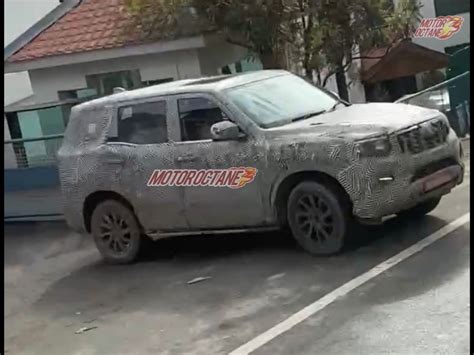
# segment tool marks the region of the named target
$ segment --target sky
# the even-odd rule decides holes
[[[4,40],[5,46],[11,42],[59,4],[59,0],[4,0]],[[15,73],[11,74],[5,74],[5,80],[4,85],[5,91],[4,104],[6,105],[32,94],[32,92],[27,73]]]

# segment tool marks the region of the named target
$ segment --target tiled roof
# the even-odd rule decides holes
[[[83,52],[101,49],[116,48],[131,44],[136,44],[140,42],[137,35],[126,30],[127,15],[122,0],[82,0],[80,4],[71,10],[53,24],[42,32],[7,60],[11,62],[19,62],[43,58],[51,56]]]

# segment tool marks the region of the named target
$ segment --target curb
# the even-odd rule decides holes
[[[10,216],[4,217],[4,223],[5,225],[10,224],[21,224],[32,223],[30,224],[39,223],[55,223],[53,224],[61,223],[65,223],[65,219],[63,215],[57,215],[53,216]]]

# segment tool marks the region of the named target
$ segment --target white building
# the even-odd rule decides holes
[[[460,30],[451,37],[445,40],[441,40],[437,38],[413,38],[413,42],[424,47],[443,53],[450,54],[454,53],[457,50],[470,44],[470,0],[421,0],[422,7],[421,8],[421,18],[434,18],[442,16],[461,16],[463,19],[463,23]],[[419,73],[416,77],[418,87],[422,88],[421,77]],[[394,0],[396,5],[400,0]]]
[[[247,49],[226,43],[214,35],[195,35],[174,40],[146,43],[125,30],[125,10],[119,0],[64,0],[54,9],[4,49],[4,73],[28,72],[33,95],[5,107],[8,130],[11,138],[34,138],[62,133],[64,130],[69,107],[57,105],[67,100],[112,94],[114,86],[132,89],[167,81],[213,75],[225,72],[256,70],[263,68],[259,61],[249,57]],[[26,145],[26,153],[30,162],[37,154],[39,159],[49,149],[43,141]]]
[[[58,6],[5,49],[4,64],[5,73],[28,72],[34,96],[27,99],[29,104],[42,104],[72,98],[81,98],[93,95],[109,94],[115,86],[134,88],[166,81],[217,74],[224,68],[243,71],[261,68],[260,62],[246,59],[247,49],[226,43],[216,37],[200,35],[169,41],[146,43],[137,40],[133,35],[124,31],[124,11],[118,0],[64,0]],[[459,14],[465,18],[462,30],[447,41],[436,39],[414,39],[414,43],[441,53],[449,52],[456,46],[470,42],[469,33],[470,12],[468,0],[423,0],[422,17],[432,17]],[[350,100],[354,102],[366,102],[366,89],[361,72],[368,67],[367,63],[358,62],[347,75],[347,82],[352,82],[349,90]],[[328,83],[327,88],[337,92],[334,77]],[[21,105],[26,102],[17,102],[15,106]],[[406,54],[398,54],[397,60]],[[50,132],[41,132],[46,135]]]
[[[28,71],[36,103],[52,102],[66,98],[92,94],[96,91],[98,95],[111,93],[111,86],[122,86],[132,88],[159,82],[217,74],[221,68],[244,59],[247,53],[245,49],[225,43],[214,37],[201,35],[174,40],[149,43],[144,43],[125,31],[124,9],[113,0],[66,0],[5,49],[5,73]],[[244,70],[246,65],[258,69],[258,63],[244,61],[242,65]]]
[[[413,41],[418,44],[431,49],[448,54],[452,53],[453,49],[459,46],[468,45],[470,44],[470,0],[422,0],[421,17],[424,18],[433,18],[441,16],[457,15],[463,17],[463,24],[460,31],[447,40],[441,40],[434,38],[414,38]],[[396,4],[399,0],[395,0]]]
[[[364,102],[373,100],[372,93],[374,85],[389,91],[394,91],[392,97],[387,97],[386,100],[393,100],[397,96],[418,91],[425,87],[422,78],[426,71],[437,70],[444,72],[448,64],[448,55],[470,44],[470,0],[413,0],[421,2],[420,18],[431,18],[454,15],[463,17],[463,24],[460,30],[447,40],[443,40],[436,38],[413,38],[411,44],[405,43],[401,46],[394,46],[382,60],[378,59],[374,60],[368,59],[358,60],[353,63],[346,75],[346,81],[349,85],[348,90],[350,101],[356,103]],[[363,54],[367,56],[379,57],[387,53],[386,47]],[[336,78],[332,76],[325,85],[327,89],[337,92]],[[367,77],[368,73],[377,77],[377,83],[373,82]],[[407,92],[401,94],[399,88],[404,88]],[[400,0],[393,0],[394,5],[398,5]],[[295,66],[296,70],[302,72],[302,69]]]

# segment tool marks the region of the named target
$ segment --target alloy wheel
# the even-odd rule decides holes
[[[323,243],[330,240],[335,230],[333,212],[328,204],[319,195],[307,193],[301,196],[297,202],[295,214],[296,218],[297,226],[303,235],[307,238],[312,240],[317,243]]]

